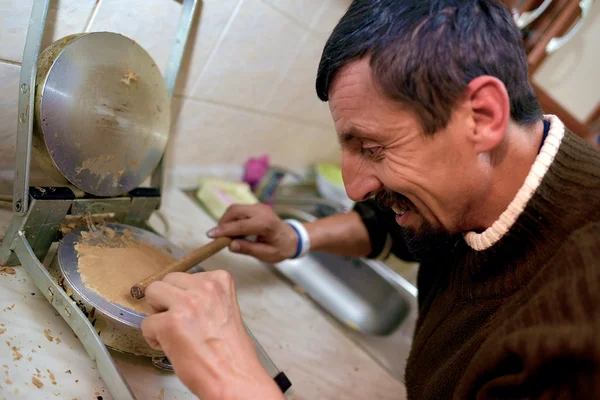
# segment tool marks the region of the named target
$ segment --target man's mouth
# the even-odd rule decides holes
[[[397,214],[401,216],[405,214],[408,210],[404,208],[402,208],[398,205],[392,205],[391,207],[393,211]]]
[[[409,199],[402,195],[391,191],[385,190],[377,195],[377,200],[382,206],[391,208],[395,212],[396,216],[396,222],[401,225],[404,225],[407,221],[411,211],[414,213],[418,212],[415,206]]]

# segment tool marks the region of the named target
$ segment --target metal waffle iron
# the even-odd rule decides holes
[[[21,70],[13,208],[14,215],[0,248],[0,265],[22,265],[39,289],[73,330],[93,360],[113,397],[126,400],[135,398],[116,366],[107,348],[152,359],[156,367],[172,369],[164,354],[149,347],[141,335],[140,325],[144,315],[103,298],[85,286],[79,273],[76,245],[84,233],[93,229],[93,221],[109,221],[107,225],[119,235],[127,229],[136,239],[178,258],[184,255],[184,251],[153,232],[147,223],[150,216],[160,206],[164,155],[167,145],[170,123],[170,103],[185,45],[198,0],[184,0],[175,41],[164,78],[150,55],[133,40],[119,34],[104,32],[76,34],[60,39],[39,53],[49,0],[34,0]],[[257,352],[263,366],[284,392],[292,385],[255,340]],[[29,176],[32,154],[40,166],[55,183],[46,187],[29,187]]]

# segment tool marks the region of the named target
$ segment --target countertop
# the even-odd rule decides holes
[[[280,370],[284,371],[293,384],[286,396],[290,399],[405,399],[405,388],[345,335],[340,328],[331,323],[319,308],[278,276],[272,268],[252,258],[233,254],[225,250],[203,263],[205,270],[226,269],[234,276],[240,304],[245,322]],[[104,399],[112,399],[88,355],[68,326],[39,292],[24,270],[17,267],[15,276],[0,273],[0,399],[97,399],[99,395]],[[161,210],[169,224],[166,232],[160,219],[151,217],[151,226],[177,245],[188,251],[208,242],[205,232],[216,223],[180,191],[171,190],[164,195]],[[117,364],[138,399],[195,399],[173,373],[161,372],[152,367],[147,359],[112,353]],[[11,215],[8,210],[0,210],[0,235],[3,235]],[[40,389],[33,384],[32,376],[44,383]]]

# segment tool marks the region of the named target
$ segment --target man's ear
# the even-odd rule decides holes
[[[508,94],[505,86],[501,80],[491,76],[481,76],[474,79],[468,84],[466,92],[466,98],[475,125],[473,130],[471,131],[469,139],[472,143],[475,151],[479,153],[489,152],[496,148],[502,141],[506,133],[507,128],[510,121],[510,103]]]

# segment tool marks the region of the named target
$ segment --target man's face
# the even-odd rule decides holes
[[[446,128],[428,137],[424,134],[416,117],[408,108],[386,97],[373,81],[367,57],[343,67],[336,76],[329,92],[329,106],[341,144],[343,155],[342,169],[345,186],[349,197],[355,201],[363,201],[376,195],[382,204],[391,208],[396,212],[396,221],[416,238],[441,234],[455,234],[466,230],[464,219],[472,205],[471,200],[484,191],[489,180],[482,176],[479,157],[469,144],[464,132],[474,128],[474,121],[467,107],[457,105]]]

